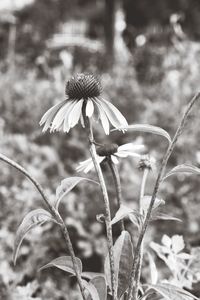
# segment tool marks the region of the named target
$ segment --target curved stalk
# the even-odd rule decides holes
[[[95,147],[92,127],[90,121],[90,119],[86,116],[85,111],[85,107],[82,108],[83,115],[85,127],[87,131],[89,143],[91,157],[93,161],[94,165],[99,181],[103,197],[105,209],[105,218],[106,230],[108,246],[109,257],[111,274],[112,294],[112,296],[113,300],[117,300],[116,278],[115,277],[114,259],[113,244],[112,228],[111,223],[111,217],[109,201],[108,195],[103,175],[100,165],[97,159],[96,147]]]
[[[84,293],[84,288],[82,284],[81,275],[78,266],[76,262],[76,258],[71,241],[68,230],[62,218],[57,210],[53,207],[49,201],[43,188],[42,187],[34,177],[26,170],[20,165],[4,155],[0,153],[0,160],[4,161],[4,162],[13,167],[19,171],[29,179],[34,185],[35,186],[42,197],[44,201],[52,215],[53,216],[60,227],[68,249],[72,260],[77,280],[82,296],[83,300],[86,300],[86,297]]]
[[[141,245],[150,219],[153,206],[160,187],[165,169],[169,159],[173,151],[178,139],[182,132],[185,126],[186,121],[191,110],[194,104],[199,100],[200,96],[200,92],[198,92],[190,101],[183,116],[174,136],[172,141],[168,147],[168,148],[163,158],[158,174],[154,188],[151,200],[145,219],[141,232],[139,236],[138,241],[136,246],[134,258],[129,287],[128,298],[128,300],[132,299],[132,296],[135,278],[137,267],[140,250]],[[138,298],[133,298],[135,300]]]
[[[119,173],[117,167],[112,161],[111,159],[107,159],[108,164],[110,168],[113,178],[115,186],[117,199],[118,205],[118,209],[119,209],[122,203],[122,194],[120,178]],[[124,224],[124,220],[121,220],[120,223],[121,230],[122,232],[125,228]]]

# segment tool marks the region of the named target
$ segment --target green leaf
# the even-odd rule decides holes
[[[91,280],[97,277],[101,276],[102,277],[103,276],[104,278],[104,274],[103,273],[93,272],[82,272],[81,277],[85,279]]]
[[[55,221],[52,216],[49,212],[43,209],[37,209],[30,212],[25,216],[17,230],[14,243],[13,258],[14,266],[16,263],[17,258],[19,250],[19,249],[23,240],[25,236],[30,230],[39,225],[41,225],[47,221]]]
[[[164,180],[170,176],[175,175],[181,173],[189,174],[194,175],[200,175],[200,168],[190,165],[184,164],[180,165],[179,165],[175,167],[170,171],[167,174],[163,179]]]
[[[39,271],[43,270],[50,267],[56,267],[72,275],[76,275],[75,274],[73,263],[72,260],[70,256],[62,256],[53,260],[39,269]],[[80,273],[82,273],[82,263],[80,259],[76,257],[76,262]]]
[[[130,125],[111,130],[111,131],[120,130],[118,129],[123,130],[136,131],[148,133],[151,133],[165,137],[168,141],[170,144],[171,142],[171,138],[167,131],[157,126],[155,126],[147,124],[133,124],[131,125]]]
[[[127,217],[128,217],[138,228],[140,224],[140,220],[142,216],[137,211],[126,206],[122,204],[116,213],[114,217],[111,222],[111,225],[113,225],[123,219]]]
[[[127,231],[122,231],[121,235],[118,238],[115,243],[113,248],[114,252],[115,274],[115,275],[117,282],[117,290],[118,298],[120,299],[125,292],[127,290],[133,263],[133,252],[131,240],[130,235]],[[111,290],[111,276],[109,259],[109,255],[107,255],[104,266],[106,278],[108,284]]]
[[[156,265],[152,256],[148,251],[149,266],[150,266],[151,282],[152,284],[156,284],[158,280],[158,272],[156,266]]]
[[[107,288],[106,281],[104,275],[101,275],[94,277],[90,282],[96,289],[98,293],[99,297],[100,300],[106,300],[107,298]],[[89,297],[88,300],[91,300],[91,297]]]
[[[182,220],[180,219],[166,214],[155,212],[156,213],[152,213],[151,220],[152,221],[160,220],[169,221],[173,221],[182,222]]]
[[[92,281],[88,282],[84,280],[82,280],[82,283],[85,288],[86,289],[87,289],[89,293],[89,297],[86,299],[90,300],[88,299],[92,300],[90,299],[95,300],[102,300],[99,297],[98,291],[97,290],[93,283],[91,282]]]
[[[144,211],[147,212],[148,209],[152,198],[152,196],[147,195],[145,196],[141,199],[141,206]],[[160,206],[165,204],[165,201],[162,199],[156,198],[154,203],[153,208],[154,210],[158,208]]]
[[[58,209],[60,202],[63,198],[65,196],[79,183],[86,180],[87,181],[92,182],[96,184],[100,184],[99,183],[93,180],[87,178],[81,177],[70,177],[61,181],[61,183],[58,187],[56,191],[56,200],[54,204],[55,208]]]
[[[150,292],[152,290],[163,296],[165,299],[170,300],[188,300],[195,299],[199,300],[200,299],[190,293],[178,287],[167,283],[162,283],[164,284],[148,285],[150,289],[147,291]]]

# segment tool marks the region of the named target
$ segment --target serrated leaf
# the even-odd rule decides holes
[[[184,164],[180,165],[179,165],[175,167],[170,171],[167,174],[163,179],[164,180],[171,176],[179,173],[183,173],[196,175],[200,175],[200,168],[199,168],[195,166]]]
[[[30,212],[25,216],[17,230],[14,243],[13,258],[14,265],[16,264],[16,260],[18,255],[19,249],[23,240],[25,236],[30,230],[39,225],[41,225],[47,221],[55,221],[52,216],[49,212],[43,209],[37,209]]]
[[[113,249],[114,253],[115,275],[117,282],[117,290],[118,298],[120,299],[128,287],[131,272],[133,261],[133,253],[131,240],[130,235],[127,231],[122,231],[121,235],[119,236],[114,245]],[[108,284],[111,290],[111,274],[110,269],[109,256],[107,255],[104,266],[106,278]]]
[[[153,290],[164,297],[165,299],[170,300],[190,300],[195,299],[199,300],[200,299],[190,293],[176,286],[170,284],[164,283],[166,284],[162,283],[164,284],[148,285],[150,289],[148,290],[149,292],[152,290]]]
[[[107,298],[107,288],[106,281],[104,276],[100,275],[95,277],[89,282],[93,284],[93,285],[96,289],[98,293],[99,297],[100,300],[106,300]],[[91,297],[89,297],[88,300],[91,300]]]
[[[178,218],[165,214],[161,213],[159,213],[155,212],[157,213],[152,213],[151,220],[152,221],[160,220],[169,221],[173,221],[182,222],[182,220]]]
[[[56,200],[54,205],[56,209],[58,209],[60,202],[63,198],[65,196],[78,184],[83,181],[87,181],[92,182],[96,184],[100,184],[99,183],[93,180],[87,178],[81,177],[70,177],[61,181],[61,183],[56,190]]]
[[[99,297],[99,296],[98,292],[96,288],[91,281],[89,282],[88,282],[84,280],[82,280],[82,283],[85,288],[86,289],[87,289],[89,293],[89,298],[88,296],[87,300],[91,299],[90,300],[92,299],[93,300],[102,300]]]
[[[76,275],[75,274],[73,263],[72,260],[70,256],[62,256],[53,260],[39,269],[39,271],[43,270],[50,267],[55,267],[60,269],[72,275]],[[82,263],[80,259],[76,257],[76,262],[79,269],[79,272],[82,273]]]
[[[111,131],[120,130],[118,129],[123,130],[136,131],[148,133],[151,133],[165,137],[168,141],[170,144],[171,142],[171,138],[167,131],[157,126],[155,126],[147,124],[133,124],[131,125],[130,125],[111,130]]]

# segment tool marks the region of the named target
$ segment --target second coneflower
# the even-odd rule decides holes
[[[80,120],[83,127],[84,127],[83,109],[86,111],[84,112],[88,118],[92,117],[95,112],[101,121],[105,134],[109,134],[110,128],[109,122],[116,128],[122,127],[126,127],[128,125],[126,120],[117,108],[112,104],[106,100],[100,97],[101,93],[101,86],[99,80],[92,75],[78,74],[73,77],[67,82],[65,91],[67,99],[55,105],[46,112],[43,116],[40,122],[40,125],[44,125],[43,131],[50,129],[51,132],[56,131],[62,131],[67,132],[77,124]]]
[[[144,145],[140,145],[132,143],[129,143],[119,146],[116,144],[109,144],[103,145],[97,148],[97,159],[99,163],[103,162],[104,160],[109,159],[115,164],[118,164],[118,158],[124,158],[128,156],[131,156],[136,158],[140,158],[142,157],[140,153],[142,151],[144,151],[145,147]],[[84,173],[88,173],[89,171],[93,169],[94,165],[91,157],[88,159],[79,163],[79,166],[75,169],[79,172],[83,171]]]

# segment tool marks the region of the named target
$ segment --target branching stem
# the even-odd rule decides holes
[[[171,143],[170,143],[168,148],[163,158],[158,174],[155,184],[151,200],[142,229],[137,242],[134,258],[129,287],[128,296],[128,300],[131,300],[133,291],[138,261],[140,250],[141,245],[150,219],[153,206],[157,195],[159,190],[160,185],[162,181],[163,174],[164,174],[167,163],[173,151],[177,141],[183,130],[185,126],[186,121],[191,110],[194,104],[199,100],[200,96],[200,92],[198,92],[190,101],[183,116],[176,132]],[[138,300],[134,296],[133,300]]]
[[[34,177],[26,170],[20,165],[4,155],[0,153],[0,160],[1,160],[13,167],[19,171],[29,179],[34,185],[35,186],[42,197],[49,210],[56,221],[59,225],[61,229],[68,249],[72,260],[77,280],[77,281],[79,285],[83,300],[86,300],[86,297],[84,293],[84,288],[82,284],[81,275],[79,269],[79,268],[76,262],[76,258],[71,241],[68,230],[62,218],[57,210],[53,207],[49,201],[47,196],[43,188],[42,187]]]

